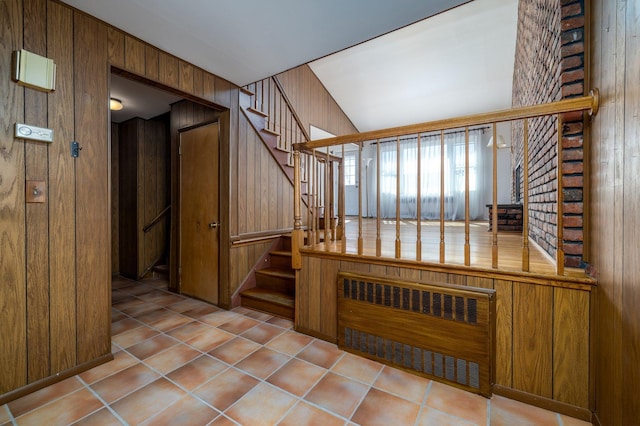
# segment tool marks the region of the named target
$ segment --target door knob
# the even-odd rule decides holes
[[[218,228],[220,225],[220,223],[216,222],[213,222],[209,223],[209,228],[214,229]]]

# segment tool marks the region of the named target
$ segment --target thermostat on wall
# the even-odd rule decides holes
[[[50,143],[53,142],[53,129],[45,128],[38,127],[19,123],[16,123],[15,128],[15,137],[17,138],[48,142]]]

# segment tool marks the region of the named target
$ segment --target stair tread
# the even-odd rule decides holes
[[[262,269],[256,271],[256,274],[260,274],[278,277],[283,278],[295,279],[295,274],[293,270],[286,269],[275,267],[270,267]]]
[[[292,255],[291,251],[281,250],[274,250],[270,252],[271,255],[287,257],[291,257]],[[290,236],[289,237],[290,239]]]
[[[246,108],[250,111],[265,117],[269,116],[266,113],[253,107],[248,107],[250,108]]]
[[[279,135],[281,134],[276,131],[268,128],[264,128],[263,131],[271,134],[277,136],[281,136]]]
[[[293,307],[295,304],[295,299],[293,295],[288,295],[288,294],[272,290],[256,287],[241,292],[241,296],[256,299],[264,300],[272,303],[290,307]]]

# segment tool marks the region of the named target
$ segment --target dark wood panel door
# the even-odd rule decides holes
[[[218,124],[214,123],[185,131],[180,133],[180,267],[180,292],[216,304],[218,303],[219,230],[219,188],[218,184],[219,158]]]

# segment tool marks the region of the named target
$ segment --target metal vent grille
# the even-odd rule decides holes
[[[392,285],[384,285],[344,278],[343,287],[344,297],[352,300],[365,301],[369,303],[415,312],[442,318],[475,324],[477,323],[477,300],[472,297],[455,296],[438,292],[423,291]]]
[[[338,343],[341,348],[369,358],[474,392],[490,397],[493,380],[493,352],[495,329],[492,319],[494,315],[494,291],[441,284],[426,284],[341,272],[338,276],[338,310],[339,330]]]
[[[345,339],[345,346],[360,354],[398,365],[402,365],[404,368],[446,379],[479,390],[479,367],[477,363],[424,349],[347,327],[344,331]]]

